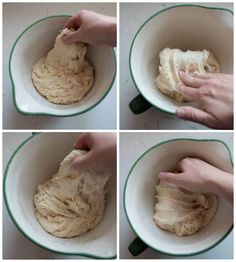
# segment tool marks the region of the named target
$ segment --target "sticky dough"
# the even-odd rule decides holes
[[[161,51],[159,55],[160,63],[158,76],[155,80],[155,84],[158,90],[164,94],[179,102],[189,101],[183,95],[178,92],[176,88],[177,84],[182,83],[179,76],[179,70],[183,71],[187,73],[196,73],[196,72],[204,74],[205,73],[220,73],[220,66],[213,53],[205,49],[202,51],[189,51],[184,52],[179,49],[174,49],[166,48]]]
[[[94,81],[94,70],[90,63],[86,60],[85,56],[87,51],[87,46],[82,43],[78,43],[67,45],[63,42],[62,37],[70,32],[70,30],[66,28],[60,33],[56,39],[54,47],[46,56],[39,59],[34,65],[32,71],[32,77],[33,83],[38,92],[50,102],[57,104],[71,104],[81,100],[88,92],[92,88]]]
[[[36,217],[41,225],[46,231],[54,236],[68,238],[78,236],[83,234],[97,226],[99,224],[103,217],[105,206],[105,185],[109,177],[109,174],[97,173],[92,171],[80,173],[71,168],[71,164],[74,159],[84,154],[86,152],[79,150],[73,150],[61,163],[59,171],[49,180],[43,184],[38,186],[34,199]]]
[[[218,201],[215,195],[210,193],[206,194],[194,193],[182,190],[174,186],[162,185],[156,185],[156,197],[157,201],[155,207],[155,212],[153,218],[155,224],[162,229],[174,233],[179,236],[192,235],[196,233],[208,224],[211,220],[216,212],[217,206]]]

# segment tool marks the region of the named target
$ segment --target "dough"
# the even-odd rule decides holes
[[[220,66],[214,55],[212,53],[205,49],[202,51],[193,51],[187,50],[189,51],[184,52],[179,49],[174,49],[166,48],[160,52],[159,56],[160,60],[159,73],[155,80],[155,84],[158,89],[164,94],[170,97],[179,102],[188,101],[184,96],[177,91],[176,86],[178,83],[182,83],[179,77],[179,70],[184,71],[188,73],[196,73],[194,72],[203,73],[220,73]]]
[[[62,37],[70,32],[70,30],[66,28],[60,33],[56,39],[54,47],[47,55],[48,56],[40,58],[34,65],[32,71],[32,77],[33,83],[38,92],[50,102],[57,104],[69,104],[74,103],[82,99],[92,87],[94,82],[94,72],[93,68],[85,58],[87,50],[86,44],[78,43],[70,45],[67,45],[63,42]]]
[[[74,159],[84,154],[86,151],[74,150],[62,161],[59,171],[52,178],[43,184],[38,186],[37,191],[34,197],[35,210],[37,219],[41,225],[46,231],[55,236],[68,238],[78,236],[83,234],[97,226],[101,220],[102,220],[105,206],[105,192],[104,188],[110,174],[103,174],[90,171],[90,172],[79,173],[70,167],[70,165]]]
[[[215,195],[210,193],[206,194],[194,193],[187,191],[181,189],[173,186],[167,185],[156,185],[156,197],[157,201],[155,207],[155,212],[153,218],[156,225],[165,230],[174,233],[179,236],[192,235],[196,233],[210,222],[216,212],[217,206],[218,201]]]

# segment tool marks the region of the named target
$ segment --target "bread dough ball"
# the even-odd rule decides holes
[[[63,42],[62,37],[66,34],[70,33],[70,30],[66,28],[60,33],[56,39],[54,47],[47,55],[47,56],[40,59],[34,64],[32,71],[32,77],[33,83],[38,92],[50,102],[57,104],[71,104],[81,100],[88,92],[92,88],[94,81],[94,72],[93,68],[85,58],[87,47],[84,43],[78,43],[67,45]]]
[[[46,231],[54,236],[68,238],[78,236],[83,234],[97,226],[99,224],[103,217],[105,205],[105,185],[110,175],[91,171],[80,173],[72,168],[71,169],[71,164],[74,159],[83,155],[86,151],[74,150],[62,161],[59,171],[49,180],[43,184],[38,186],[34,199],[36,217],[41,225]]]
[[[187,73],[194,73],[196,72],[204,74],[205,73],[220,73],[220,66],[214,55],[209,51],[205,49],[202,51],[189,51],[184,52],[179,49],[174,49],[166,48],[161,51],[159,55],[160,61],[159,72],[155,82],[156,87],[164,94],[170,97],[179,102],[188,101],[184,96],[177,91],[176,87],[178,83],[183,83],[180,79],[179,75],[179,71],[183,71]]]
[[[155,212],[153,218],[154,221],[157,226],[167,231],[174,233],[179,236],[192,235],[196,233],[208,224],[211,220],[216,212],[217,206],[218,201],[215,195],[210,193],[206,194],[194,193],[178,188],[174,186],[162,185],[156,185],[156,197],[157,201],[155,207]]]

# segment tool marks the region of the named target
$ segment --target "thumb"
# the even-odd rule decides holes
[[[89,168],[91,164],[91,151],[89,151],[89,152],[83,155],[78,157],[72,162],[71,167],[77,170],[77,171],[81,171]]]
[[[187,107],[181,107],[176,110],[176,116],[182,119],[193,121],[207,126],[209,127],[216,128],[217,126],[216,120],[213,116],[206,112],[200,109],[189,106],[185,106]]]
[[[159,176],[160,182],[161,183],[168,183],[178,185],[180,184],[180,179],[179,179],[182,173],[178,173],[166,172],[160,172]]]
[[[82,42],[81,32],[79,28],[77,31],[73,32],[71,32],[67,34],[64,37],[63,35],[63,39],[64,43],[68,44],[70,44],[68,45],[73,44],[77,42]]]

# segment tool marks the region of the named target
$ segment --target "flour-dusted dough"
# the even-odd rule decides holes
[[[81,43],[67,45],[63,42],[62,37],[70,32],[70,30],[66,28],[60,33],[56,39],[54,47],[47,55],[47,56],[40,59],[34,64],[32,71],[32,77],[33,83],[39,93],[43,96],[50,102],[58,104],[69,104],[74,103],[82,99],[92,87],[94,82],[94,72],[93,68],[85,58],[87,48],[85,44]]]
[[[188,100],[182,95],[178,92],[176,88],[177,84],[182,83],[179,77],[179,70],[183,71],[187,73],[196,73],[194,72],[203,73],[220,73],[220,66],[214,55],[212,53],[205,49],[202,51],[193,51],[187,50],[189,51],[184,52],[179,49],[174,49],[166,48],[161,51],[159,55],[160,61],[159,72],[157,77],[155,81],[156,87],[164,94],[174,99],[179,102],[183,102]]]
[[[61,163],[59,171],[52,178],[41,185],[39,185],[34,198],[36,216],[39,222],[46,231],[55,236],[68,238],[78,236],[83,234],[97,226],[103,217],[105,204],[105,185],[109,177],[109,174],[103,174],[91,171],[80,173],[73,169],[70,165],[74,159],[84,154],[84,151],[78,150],[73,150]]]
[[[217,206],[218,201],[215,195],[210,193],[204,194],[188,192],[179,188],[173,186],[163,185],[156,185],[156,197],[157,201],[155,207],[155,212],[153,218],[156,225],[165,230],[174,233],[179,236],[192,235],[196,233],[210,222],[216,212]]]

